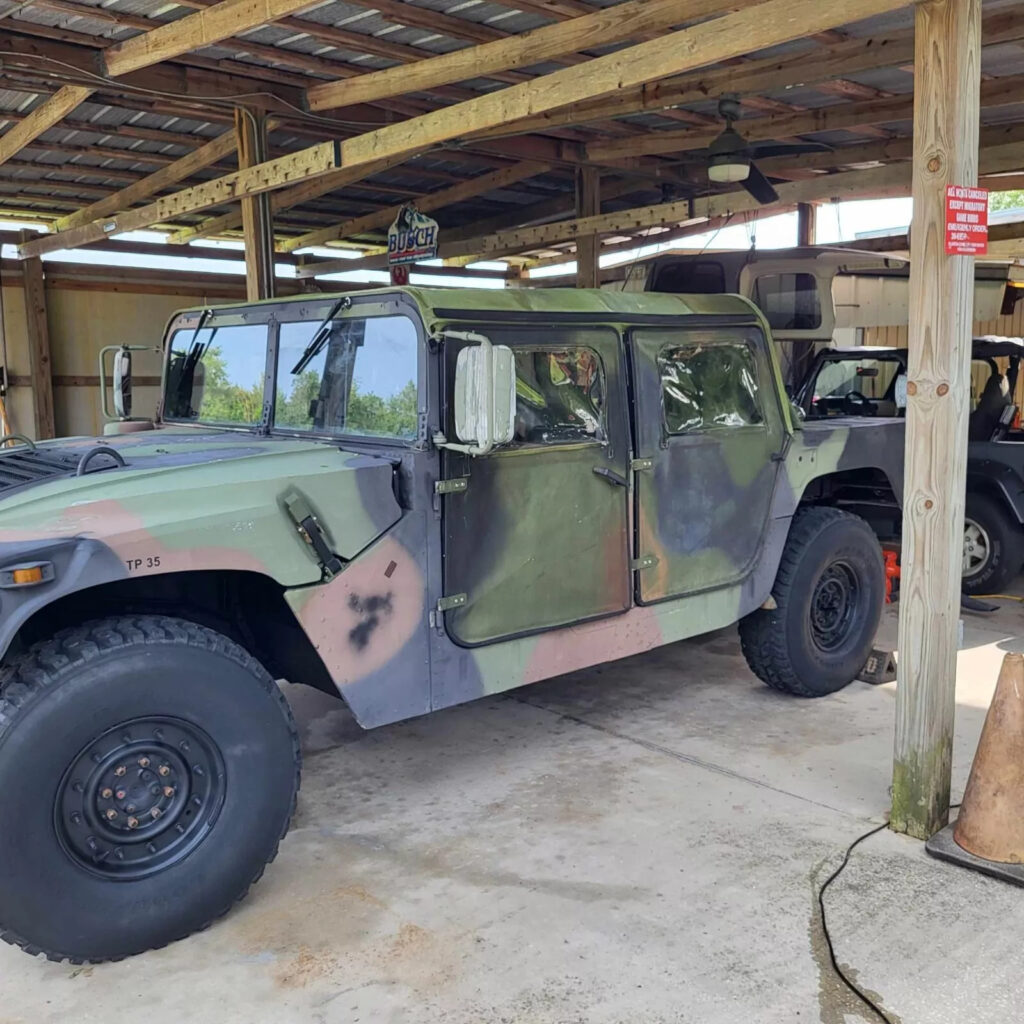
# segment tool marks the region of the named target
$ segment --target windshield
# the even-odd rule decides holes
[[[413,321],[405,316],[385,316],[369,318],[347,317],[326,325],[320,320],[282,323],[279,336],[274,427],[334,434],[353,434],[410,440],[416,437],[418,424],[417,363],[418,339]]]
[[[172,336],[165,393],[164,414],[167,418],[233,425],[254,426],[260,422],[263,405],[267,332],[267,324],[235,324],[237,325],[203,327],[199,330],[188,328],[176,331]]]
[[[844,359],[824,362],[815,381],[813,400],[843,397],[852,393],[874,400],[888,398],[890,386],[901,369],[901,363],[894,359],[863,358],[856,360]]]

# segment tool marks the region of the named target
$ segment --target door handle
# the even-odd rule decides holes
[[[624,488],[628,487],[628,482],[624,477],[605,467],[601,466],[594,466],[593,472],[603,478],[610,484],[614,486],[619,486]]]

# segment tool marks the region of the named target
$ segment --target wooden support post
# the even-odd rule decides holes
[[[269,193],[264,192],[241,198],[241,206],[245,253],[247,298],[250,302],[273,297],[275,293],[273,221]],[[265,114],[244,108],[235,108],[235,131],[237,139],[238,163],[240,169],[250,168],[267,160],[267,127]]]
[[[906,450],[894,765],[891,828],[924,839],[939,831],[948,821],[963,534],[973,303],[974,258],[945,253],[945,209],[947,185],[975,185],[978,172],[981,0],[928,0],[916,8],[914,150]]]
[[[35,439],[40,440],[55,437],[55,430],[52,374],[43,270],[41,258],[31,256],[22,262],[22,272],[34,413]],[[24,231],[21,236],[23,242],[35,236],[34,232]]]
[[[576,254],[577,270],[576,283],[578,288],[598,288],[600,283],[599,259],[600,237],[597,233],[578,237],[576,244]],[[597,168],[583,165],[576,170],[576,217],[586,217],[600,215],[600,174]]]
[[[816,237],[816,205],[809,203],[799,203],[797,209],[797,245],[801,247],[814,246]]]

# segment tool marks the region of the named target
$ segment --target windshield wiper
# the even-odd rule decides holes
[[[291,372],[293,376],[302,373],[309,363],[319,354],[330,337],[332,321],[339,311],[351,304],[351,299],[346,296],[337,301],[317,328]]]

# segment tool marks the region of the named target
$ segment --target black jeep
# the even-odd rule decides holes
[[[1002,590],[1020,572],[1024,559],[1024,435],[1015,398],[1021,361],[1024,356],[1024,338],[977,337],[972,343],[972,409],[969,419],[968,463],[962,587],[966,594],[992,594]],[[794,398],[808,420],[839,417],[903,417],[906,409],[907,350],[882,347],[860,347],[819,351]],[[895,514],[892,520],[895,529],[899,525]]]

